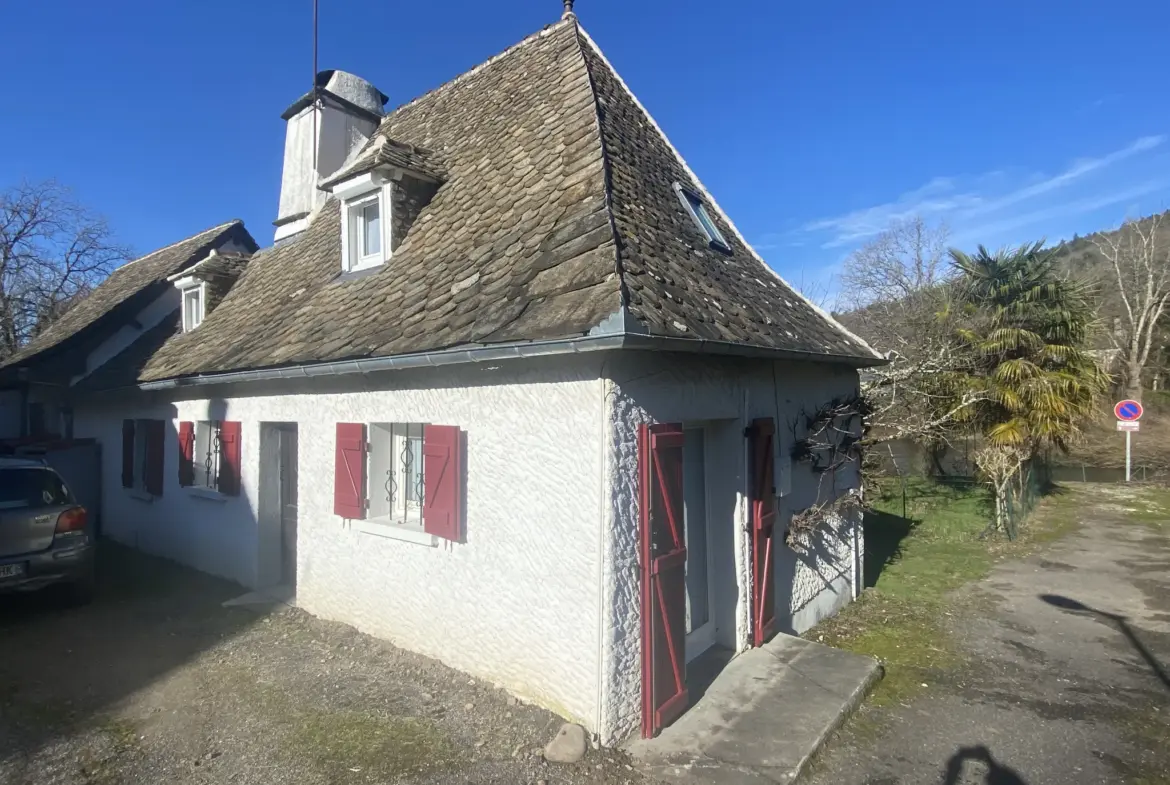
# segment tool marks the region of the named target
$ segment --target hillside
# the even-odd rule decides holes
[[[1052,247],[1060,268],[1070,274],[1083,278],[1093,285],[1099,298],[1100,329],[1096,340],[1097,348],[1111,348],[1112,344],[1108,334],[1114,319],[1122,314],[1122,306],[1117,287],[1115,273],[1110,263],[1099,251],[1098,244],[1107,238],[1117,238],[1122,229],[1116,229],[1076,237]],[[1170,210],[1156,216],[1148,216],[1139,220],[1138,225],[1147,229],[1155,217],[1160,217],[1162,221],[1159,239],[1164,252],[1170,255]]]

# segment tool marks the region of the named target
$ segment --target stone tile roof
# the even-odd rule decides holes
[[[400,142],[378,133],[353,161],[322,181],[321,187],[327,188],[346,179],[372,170],[381,165],[387,165],[417,173],[430,180],[441,182],[446,179],[445,170],[437,155],[433,151]]]
[[[84,393],[113,390],[132,387],[137,383],[142,370],[158,350],[169,340],[181,333],[181,311],[176,309],[157,324],[143,332],[131,345],[114,356],[72,386],[73,391]]]
[[[255,255],[234,287],[198,329],[168,341],[144,368],[142,380],[428,351],[458,346],[584,336],[626,309],[641,334],[746,346],[844,358],[865,365],[878,359],[868,347],[800,297],[759,260],[713,203],[711,213],[733,248],[726,254],[707,249],[672,189],[676,180],[704,194],[702,187],[572,17],[546,29],[469,72],[389,114],[357,161],[386,148],[385,139],[433,152],[443,164],[444,180],[396,244],[392,258],[371,275],[342,278],[338,202],[329,199],[301,234]]]
[[[104,339],[108,329],[115,329],[170,286],[167,278],[205,256],[209,249],[230,239],[236,239],[243,244],[254,248],[255,244],[238,219],[208,229],[179,242],[155,251],[118,268],[96,289],[67,312],[48,329],[0,366],[6,368],[38,364],[79,344],[86,352],[92,342]],[[76,362],[69,361],[70,373],[76,373]]]
[[[175,281],[186,276],[194,276],[201,279],[224,278],[234,280],[241,275],[251,258],[251,254],[229,253],[212,253],[190,267],[168,277],[168,281]]]

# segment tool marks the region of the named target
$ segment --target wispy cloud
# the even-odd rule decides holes
[[[1166,135],[1140,137],[1124,147],[1100,156],[1077,159],[1055,175],[1036,175],[1022,182],[1000,169],[973,178],[937,177],[892,201],[809,222],[802,227],[798,234],[819,236],[822,249],[839,248],[859,244],[883,231],[893,222],[919,216],[932,220],[945,220],[956,232],[956,240],[963,236],[987,236],[1023,228],[1066,216],[1090,212],[1168,187],[1166,182],[1145,181],[1137,185],[1113,181],[1105,183],[1100,182],[1106,171],[1127,160],[1148,154],[1166,142]],[[1078,186],[1087,185],[1090,180],[1094,186],[1092,194],[1076,193]]]

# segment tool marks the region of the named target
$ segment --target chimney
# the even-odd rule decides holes
[[[340,70],[327,70],[317,73],[315,89],[298,99],[281,116],[287,122],[281,191],[274,240],[279,240],[297,233],[307,227],[309,214],[326,199],[327,194],[316,187],[319,180],[341,168],[351,153],[365,144],[380,123],[388,97],[364,79]]]

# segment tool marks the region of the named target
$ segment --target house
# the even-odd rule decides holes
[[[794,291],[755,254],[577,21],[570,4],[564,18],[451,81],[385,115],[386,95],[355,75],[329,70],[288,111],[276,244],[228,264],[214,258],[165,271],[174,290],[167,325],[144,335],[71,385],[74,432],[103,444],[103,508],[108,536],[252,587],[295,586],[296,605],[482,677],[583,724],[605,743],[656,732],[687,708],[692,665],[715,651],[743,651],[778,631],[801,631],[849,601],[860,589],[861,534],[857,515],[839,502],[857,491],[858,369],[882,361],[871,349]],[[213,278],[227,275],[233,284],[208,297]]]
[[[150,332],[175,327],[172,319],[177,312],[180,294],[168,281],[168,277],[184,271],[209,254],[220,253],[248,256],[260,247],[239,221],[235,219],[148,254],[117,269],[105,282],[19,351],[0,364],[0,440],[71,439],[73,435],[72,386]]]

